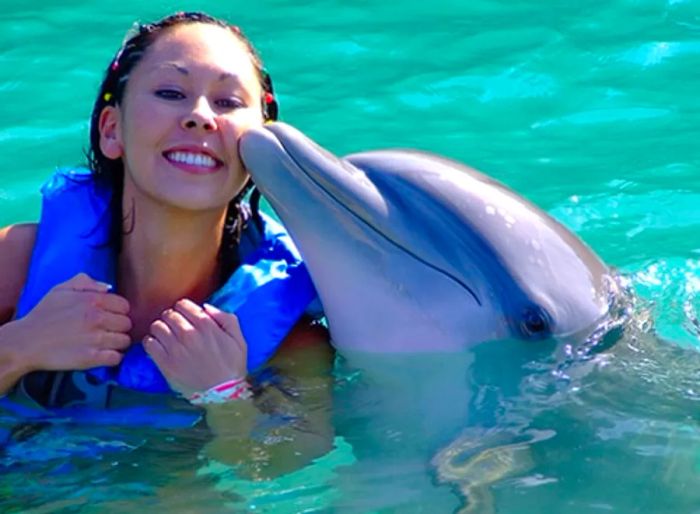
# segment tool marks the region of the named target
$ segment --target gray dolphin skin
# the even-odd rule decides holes
[[[240,143],[241,156],[257,185],[289,231],[306,262],[324,308],[334,345],[340,350],[387,353],[465,350],[482,341],[510,338],[529,339],[576,337],[588,334],[605,319],[618,286],[607,266],[575,235],[537,207],[503,185],[470,168],[438,156],[414,151],[393,150],[364,152],[339,159],[287,124],[276,122],[246,132]]]

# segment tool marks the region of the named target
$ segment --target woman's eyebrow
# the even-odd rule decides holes
[[[183,66],[173,62],[168,62],[166,63],[162,63],[157,65],[153,67],[152,72],[156,72],[160,71],[164,68],[169,69],[173,69],[186,76],[189,75],[189,70]]]
[[[179,64],[173,62],[169,62],[158,65],[153,68],[152,72],[156,72],[161,71],[162,68],[173,69],[185,76],[189,76],[190,72],[187,68]],[[222,72],[219,77],[219,81],[233,80],[240,83],[240,78],[237,74],[229,72]]]
[[[219,81],[223,81],[231,79],[231,80],[235,80],[236,82],[240,82],[240,77],[236,74],[228,72],[224,72],[219,76]]]

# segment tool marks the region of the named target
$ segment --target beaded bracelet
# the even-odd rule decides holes
[[[253,394],[248,383],[245,378],[241,378],[227,381],[212,387],[206,391],[194,393],[187,398],[192,405],[219,404],[241,399],[247,399],[251,398]]]

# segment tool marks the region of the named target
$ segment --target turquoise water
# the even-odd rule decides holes
[[[383,147],[412,147],[447,155],[489,173],[531,199],[576,232],[606,260],[626,273],[651,311],[658,336],[682,347],[697,347],[698,331],[692,321],[698,308],[700,216],[698,62],[700,55],[700,4],[691,0],[593,0],[579,4],[557,0],[395,2],[363,1],[150,2],[50,1],[24,7],[4,0],[0,30],[0,225],[36,219],[39,209],[38,187],[54,167],[82,163],[92,102],[103,71],[134,19],[150,20],[174,10],[201,9],[239,23],[256,44],[274,78],[283,118],[338,154]],[[173,512],[448,512],[460,506],[460,486],[442,482],[429,460],[439,447],[369,466],[361,439],[381,441],[377,433],[392,426],[386,416],[370,417],[385,395],[378,392],[376,404],[356,398],[340,408],[368,407],[339,429],[335,449],[310,467],[272,482],[252,483],[236,477],[234,471],[198,456],[202,433],[63,425],[0,457],[0,511],[7,512]],[[700,512],[700,435],[693,381],[698,371],[668,357],[668,366],[632,366],[622,397],[617,383],[590,384],[587,394],[557,409],[540,408],[525,432],[531,463],[504,475],[482,468],[472,482],[495,476],[492,490],[495,512]],[[484,447],[503,447],[505,441],[473,430],[465,424],[463,437],[482,440]],[[353,382],[340,373],[338,398],[343,402]],[[488,504],[474,501],[482,492],[467,493],[476,512],[487,512]],[[407,430],[405,445],[420,446],[418,430]],[[432,391],[434,399],[461,401],[449,391]],[[410,426],[422,413],[415,407],[403,419]],[[502,354],[492,364],[495,375],[505,366]],[[96,459],[91,449],[98,443],[106,448]]]

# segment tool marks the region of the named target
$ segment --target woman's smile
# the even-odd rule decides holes
[[[177,146],[163,152],[163,155],[170,164],[185,172],[195,174],[209,174],[214,173],[220,170],[224,167],[223,161],[219,159],[211,152],[205,149],[187,146]]]

